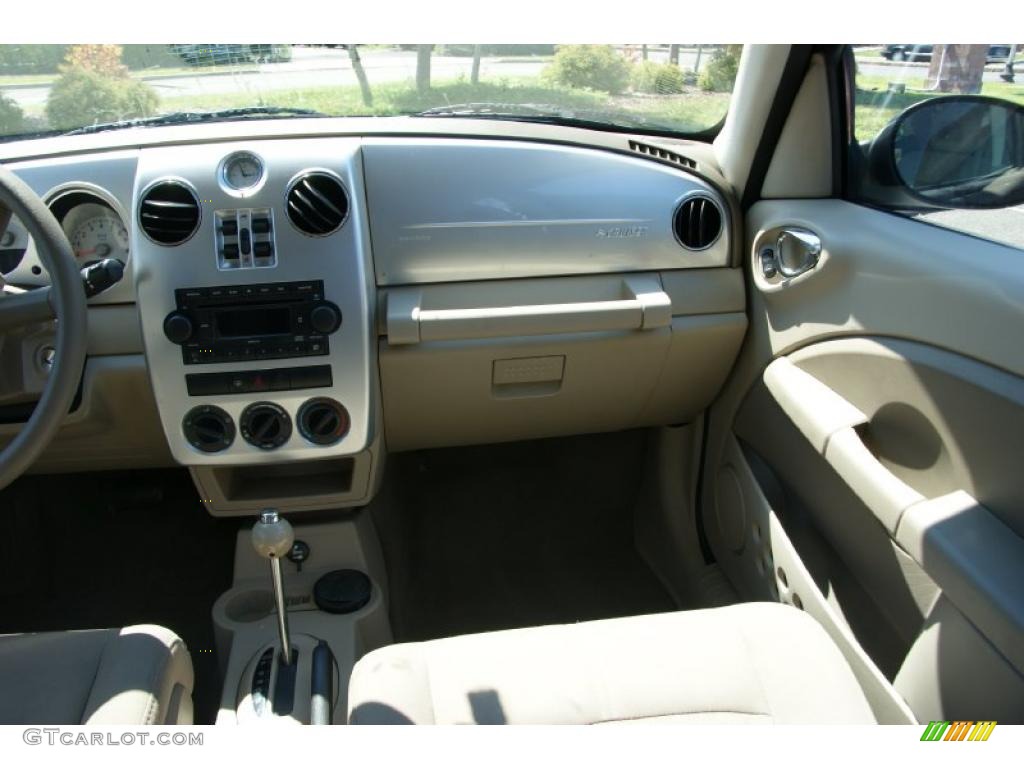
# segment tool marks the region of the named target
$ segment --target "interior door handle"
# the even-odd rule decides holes
[[[822,250],[821,240],[813,231],[796,227],[784,228],[777,237],[774,250],[769,247],[762,251],[762,268],[767,277],[772,277],[776,271],[787,279],[801,275],[817,266]]]

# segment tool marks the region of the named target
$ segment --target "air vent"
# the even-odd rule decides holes
[[[200,220],[199,204],[193,192],[181,182],[168,180],[156,183],[147,190],[142,199],[139,210],[139,223],[146,235],[156,243],[169,246],[181,244],[190,238],[198,228]]]
[[[326,236],[339,229],[346,221],[349,209],[348,197],[345,189],[339,180],[333,176],[322,172],[311,172],[303,175],[292,184],[287,195],[287,214],[291,222],[299,231],[312,236]]]
[[[696,169],[696,162],[686,157],[664,149],[659,147],[631,140],[628,145],[632,151],[671,163],[690,170]]]
[[[708,197],[701,195],[696,195],[683,201],[677,210],[674,218],[673,227],[677,239],[685,247],[692,250],[699,250],[707,248],[717,240],[722,230],[722,214],[717,204]]]

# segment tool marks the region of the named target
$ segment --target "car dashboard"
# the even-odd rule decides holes
[[[352,125],[297,135],[298,120],[157,130],[4,145],[4,162],[43,198],[62,225],[82,266],[112,256],[126,262],[125,279],[90,301],[90,348],[77,405],[34,471],[82,470],[178,464],[189,467],[206,506],[215,514],[247,514],[269,502],[290,511],[362,504],[377,491],[386,452],[484,443],[689,422],[711,402],[732,366],[747,325],[735,229],[737,218],[705,144],[646,140],[574,129],[454,122],[428,134],[415,119],[354,131]],[[8,371],[0,398],[0,444],[12,437],[44,385],[53,336],[51,323],[8,338],[1,351]],[[47,284],[46,270],[23,228],[13,220],[0,243],[0,265],[6,282],[28,288]]]

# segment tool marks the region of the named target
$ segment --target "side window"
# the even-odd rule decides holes
[[[853,69],[853,119],[849,163],[849,198],[930,223],[1024,249],[1024,45],[898,45],[854,46],[846,53]]]

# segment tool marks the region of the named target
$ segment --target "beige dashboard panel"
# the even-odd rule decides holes
[[[742,307],[742,277],[737,270],[694,270],[686,276],[653,273],[417,286],[382,291],[379,354],[387,445],[391,451],[518,440],[688,421],[710,403],[731,367],[747,326]],[[451,312],[456,319],[464,309],[501,320],[485,332],[461,321],[440,340],[424,339],[395,320]],[[633,293],[644,297],[636,307],[622,307],[626,281],[633,281]]]
[[[156,412],[156,406],[148,379],[144,356],[139,354],[89,357],[83,379],[81,403],[67,418],[55,438],[30,470],[34,473],[88,471],[166,466],[174,466]],[[22,429],[20,424],[0,425],[0,446],[7,444]]]

